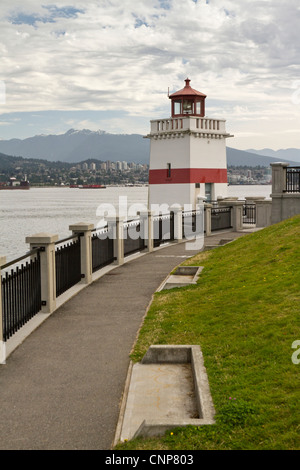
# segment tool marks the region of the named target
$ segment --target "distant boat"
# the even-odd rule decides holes
[[[30,188],[30,184],[27,178],[19,182],[15,179],[17,178],[10,178],[9,182],[7,183],[0,183],[0,190],[29,190]]]

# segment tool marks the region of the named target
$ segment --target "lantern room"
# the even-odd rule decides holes
[[[193,89],[190,85],[190,79],[186,78],[185,81],[186,84],[184,88],[170,95],[169,97],[171,100],[171,107],[172,117],[176,118],[177,117],[191,116],[204,117],[205,115],[205,101],[206,95],[198,91]]]

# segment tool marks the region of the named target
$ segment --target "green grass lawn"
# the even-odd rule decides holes
[[[159,450],[197,450],[262,449],[283,450],[300,449],[300,366],[292,362],[293,342],[300,339],[300,215],[281,223],[242,237],[231,243],[213,250],[201,253],[182,264],[205,266],[196,285],[155,293],[153,302],[145,319],[131,357],[133,361],[140,361],[151,344],[190,344],[201,345],[216,413],[216,425],[178,428],[166,433],[164,437],[148,439],[136,439],[117,446],[118,449]]]

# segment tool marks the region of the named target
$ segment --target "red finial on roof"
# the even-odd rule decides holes
[[[189,85],[191,80],[188,78],[185,79],[186,84],[186,88],[187,87],[191,86]]]

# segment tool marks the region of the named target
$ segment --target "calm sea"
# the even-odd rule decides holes
[[[29,248],[25,241],[26,236],[42,232],[58,234],[60,240],[70,235],[69,225],[79,222],[99,223],[102,217],[97,209],[107,203],[117,207],[122,196],[123,203],[127,203],[128,207],[138,203],[147,206],[148,194],[148,187],[108,187],[104,189],[97,189],[55,188],[32,188],[27,191],[0,191],[0,255],[7,257],[7,262],[26,253]],[[228,186],[228,195],[242,198],[249,196],[260,196],[269,197],[271,192],[271,186],[256,186]]]

